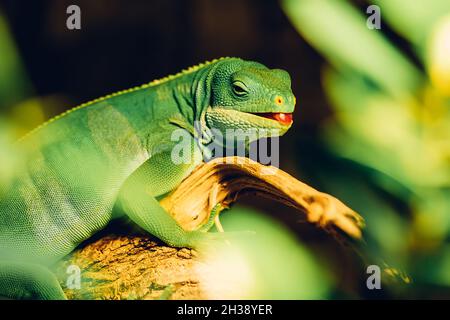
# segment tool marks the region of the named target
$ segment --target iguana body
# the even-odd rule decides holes
[[[289,75],[281,70],[271,70],[260,64],[235,58],[223,58],[191,68],[176,75],[155,81],[147,85],[101,98],[76,108],[57,117],[33,131],[19,142],[18,146],[24,153],[25,162],[13,181],[0,195],[0,295],[15,298],[38,298],[63,299],[64,295],[56,279],[45,267],[68,254],[79,244],[107,225],[113,218],[113,207],[118,206],[124,214],[141,227],[170,245],[195,247],[212,236],[208,232],[183,230],[159,204],[156,198],[175,188],[202,160],[202,151],[207,140],[193,138],[213,128],[223,131],[234,128],[278,129],[282,135],[292,125],[290,115],[294,109],[295,99],[291,92]],[[190,133],[191,142],[182,164],[172,162],[171,153],[178,141],[173,141],[172,132],[183,129]],[[197,120],[200,124],[197,131],[193,128]],[[261,113],[261,117],[249,113]]]

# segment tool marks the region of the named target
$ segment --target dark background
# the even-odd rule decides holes
[[[298,35],[280,8],[277,1],[238,0],[220,1],[199,0],[189,1],[169,1],[165,0],[149,1],[138,0],[128,1],[119,0],[79,1],[52,0],[23,2],[11,0],[2,0],[0,4],[8,20],[27,71],[39,96],[60,93],[67,95],[76,104],[112,92],[144,83],[201,62],[224,56],[236,56],[246,59],[256,60],[268,66],[287,69],[292,77],[293,89],[298,99],[298,106],[295,116],[296,126],[313,125],[327,113],[326,103],[320,99],[321,93],[319,74],[321,59]],[[66,8],[71,4],[78,4],[81,9],[82,30],[68,30],[66,26]]]

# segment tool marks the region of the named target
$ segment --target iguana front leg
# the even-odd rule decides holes
[[[198,232],[188,232],[181,228],[173,218],[165,211],[154,197],[146,193],[142,187],[133,186],[135,179],[131,179],[125,186],[121,195],[120,205],[123,210],[132,221],[145,230],[171,246],[182,247],[195,247],[196,243],[196,238]]]
[[[206,232],[210,230],[211,229],[214,224],[219,232],[224,232],[219,219],[219,213],[226,208],[220,203],[217,203],[211,210],[208,220],[205,224],[201,226],[198,230]]]
[[[156,197],[168,192],[177,186],[183,179],[186,175],[190,173],[195,165],[201,161],[197,155],[185,163],[175,164],[171,158],[170,151],[155,155],[151,158],[128,177],[121,189],[118,200],[119,206],[126,215],[138,225],[151,234],[170,245],[178,247],[197,247],[201,241],[209,237],[205,232],[199,231],[187,231],[183,229],[157,201]]]

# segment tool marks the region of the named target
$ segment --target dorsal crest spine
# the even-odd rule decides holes
[[[151,87],[170,81],[186,74],[192,73],[202,68],[217,62],[223,60],[231,58],[232,57],[221,57],[215,59],[194,65],[182,70],[178,73],[166,76],[162,78],[156,79],[148,83],[138,86],[116,92],[97,98],[81,104],[63,112],[60,114],[48,120],[35,128],[23,136],[17,141],[20,141],[31,135],[40,129],[57,120],[67,115],[68,114],[80,109],[94,104],[120,95],[147,88]]]

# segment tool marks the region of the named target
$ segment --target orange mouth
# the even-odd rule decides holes
[[[254,114],[256,115],[273,120],[277,121],[284,125],[288,125],[292,123],[293,122],[293,118],[292,113],[258,113]]]

